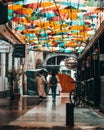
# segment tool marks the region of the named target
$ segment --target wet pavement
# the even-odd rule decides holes
[[[12,101],[9,99],[0,99],[0,130],[35,130],[80,130],[104,130],[104,114],[99,112],[99,110],[98,109],[94,109],[89,106],[79,106],[74,108],[74,125],[72,128],[69,124],[69,126],[66,125],[66,104],[69,103],[68,94],[60,94],[62,95],[58,95],[57,98],[56,102],[54,104],[52,101],[51,95],[48,95],[46,99],[42,99],[41,102],[37,96],[22,96],[20,100],[16,100]]]
[[[4,98],[0,99],[0,125],[5,125],[18,118],[23,115],[30,109],[31,109],[39,104],[40,102],[39,98],[35,96],[36,97],[25,96],[23,97],[22,97],[18,100],[19,99],[15,100],[11,100],[8,98]]]

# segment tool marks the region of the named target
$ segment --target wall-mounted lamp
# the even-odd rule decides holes
[[[94,61],[97,60],[98,60],[98,53],[94,52],[92,53],[92,57]]]
[[[87,68],[90,67],[90,61],[87,60],[86,62],[86,66]]]

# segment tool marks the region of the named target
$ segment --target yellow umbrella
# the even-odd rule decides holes
[[[59,11],[62,15],[62,13],[66,14],[64,13],[71,13],[69,14],[73,13],[77,13],[81,11],[77,9],[59,9]]]
[[[77,25],[69,27],[70,30],[83,30],[84,28],[84,26],[82,25]]]
[[[77,46],[76,42],[69,41],[71,42],[68,42],[64,45],[68,47],[73,47]]]
[[[53,2],[42,2],[41,5],[43,7],[48,7],[54,5]]]

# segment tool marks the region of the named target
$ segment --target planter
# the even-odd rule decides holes
[[[10,99],[12,100],[16,100],[20,99],[20,94],[19,93],[15,93],[12,95],[10,95]]]

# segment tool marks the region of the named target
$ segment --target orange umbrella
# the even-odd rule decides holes
[[[33,11],[32,9],[22,8],[21,9],[15,10],[14,13],[23,15],[28,14],[26,15],[30,15],[34,12]]]
[[[11,4],[13,5],[8,5],[8,9],[11,10],[15,10],[13,11],[18,10],[22,8],[22,5],[15,5]]]
[[[74,82],[74,79],[71,77],[65,74],[58,74],[58,75],[62,89],[62,92],[69,92],[74,89],[75,89],[75,83],[71,83]]]
[[[48,7],[54,5],[53,2],[42,2],[41,5],[41,7]]]

